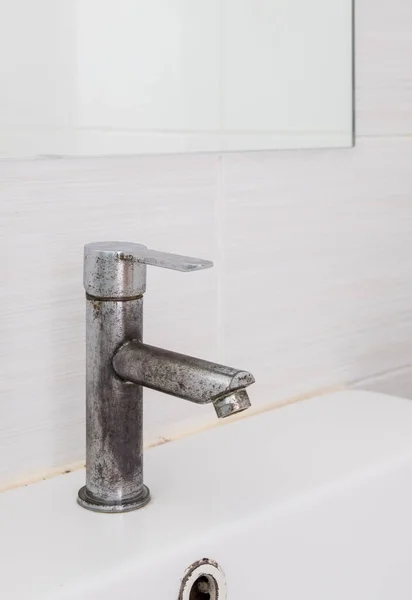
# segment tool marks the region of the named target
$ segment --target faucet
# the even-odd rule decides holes
[[[148,387],[201,405],[212,403],[219,419],[250,408],[250,402],[245,388],[255,381],[251,373],[148,345],[142,342],[143,308],[143,295],[146,290],[146,269],[147,265],[187,272],[213,267],[213,263],[209,261],[152,250],[141,244],[125,242],[98,242],[87,244],[84,249],[84,285],[86,293],[86,485],[79,490],[78,503],[84,508],[98,512],[119,513],[141,508],[150,501],[150,492],[143,482],[143,398],[142,387]]]

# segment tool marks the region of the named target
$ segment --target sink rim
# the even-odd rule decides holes
[[[75,598],[75,591],[87,589],[103,576],[110,579],[133,570],[137,574],[152,568],[156,561],[166,560],[177,551],[194,548],[200,538],[213,547],[219,536],[278,511],[317,493],[325,488],[359,477],[374,469],[385,469],[388,464],[412,459],[412,403],[407,400],[364,391],[341,391],[300,402],[235,422],[226,427],[219,427],[151,449],[146,454],[146,478],[154,498],[143,510],[120,515],[97,514],[82,510],[76,503],[76,493],[84,478],[84,470],[0,494],[2,574],[0,589],[5,597],[16,599]],[[23,564],[26,574],[25,578],[18,577]],[[205,485],[213,493],[205,495]]]

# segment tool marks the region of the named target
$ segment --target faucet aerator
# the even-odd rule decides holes
[[[217,415],[220,418],[225,418],[232,415],[243,411],[251,407],[251,403],[247,393],[245,389],[239,389],[229,395],[220,398],[215,400],[213,404]]]

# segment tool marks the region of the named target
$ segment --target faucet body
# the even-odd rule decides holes
[[[211,262],[148,250],[144,245],[121,242],[102,242],[85,245],[84,282],[86,293],[86,484],[78,493],[78,503],[85,508],[99,512],[123,512],[140,508],[150,501],[150,493],[143,480],[143,387],[149,387],[200,404],[213,403],[219,417],[225,417],[250,407],[250,403],[245,388],[255,381],[250,373],[147,345],[142,342],[143,318],[143,296],[146,286],[146,264],[185,271],[190,271],[211,267]]]

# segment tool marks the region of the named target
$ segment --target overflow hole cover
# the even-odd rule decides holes
[[[213,560],[205,558],[192,564],[185,572],[181,585],[178,600],[226,600],[226,581],[225,576],[220,566]]]

